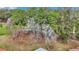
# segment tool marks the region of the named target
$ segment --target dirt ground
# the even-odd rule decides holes
[[[43,41],[39,41],[31,38],[31,36],[26,37],[25,39],[27,40],[24,40],[23,36],[22,38],[21,36],[20,40],[12,40],[10,36],[0,36],[0,50],[3,51],[33,51],[39,48],[44,48],[49,51],[78,51],[79,49],[79,41],[75,40],[68,40],[68,42],[66,43],[64,43],[56,41],[51,41],[47,43],[46,43]]]

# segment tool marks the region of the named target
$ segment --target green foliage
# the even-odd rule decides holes
[[[8,19],[11,15],[9,10],[1,9],[0,10],[0,19],[3,19],[1,20],[6,21],[6,19]]]
[[[37,7],[38,8],[34,7],[32,8],[31,8],[27,10],[22,10],[18,9],[12,10],[0,10],[0,18],[6,18],[6,19],[10,17],[10,15],[13,21],[15,27],[15,25],[23,26],[26,26],[27,22],[28,19],[29,21],[29,18],[34,18],[35,22],[41,25],[44,24],[49,24],[51,26],[52,30],[54,30],[57,35],[60,35],[58,36],[64,39],[68,39],[70,35],[71,32],[72,34],[75,33],[76,37],[79,37],[79,10],[71,10],[71,8],[63,8],[60,10],[51,10],[47,8],[39,7],[41,8]],[[2,32],[6,32],[5,29],[7,28],[3,28],[3,27],[0,23],[0,30],[1,28],[0,32],[1,30],[0,34]]]
[[[5,26],[4,24],[0,26],[0,35],[8,35],[9,34],[6,24]]]
[[[14,22],[14,24],[19,25],[25,25],[26,23],[26,12],[24,10],[20,10],[16,9],[17,10],[13,10],[11,13],[12,16],[11,17]]]
[[[27,11],[26,11],[29,18],[32,17],[35,19],[35,23],[36,22],[41,25],[41,24],[46,23],[47,23],[48,13],[48,9],[47,8],[43,8],[39,7],[41,8],[32,8]]]
[[[59,35],[59,37],[61,37],[63,39],[68,39],[71,32],[72,34],[73,32],[73,30],[78,37],[78,34],[79,30],[77,29],[79,29],[78,25],[79,25],[78,21],[79,23],[79,21],[77,16],[79,12],[78,11],[74,11],[69,8],[64,8],[61,10],[51,10],[47,8],[41,8],[43,7],[38,8],[37,6],[37,8],[33,7],[34,8],[30,8],[30,9],[25,11],[21,10],[15,10],[12,15],[14,15],[12,17],[15,21],[15,23],[20,24],[24,24],[25,23],[27,18],[32,18],[33,17],[36,23],[40,24],[41,26],[44,22],[44,24],[49,24],[51,27],[55,32],[55,33]],[[76,27],[76,30],[74,30],[74,27]]]

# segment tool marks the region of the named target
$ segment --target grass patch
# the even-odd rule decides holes
[[[1,25],[0,23],[0,35],[8,35],[9,34],[7,26],[4,24]]]

